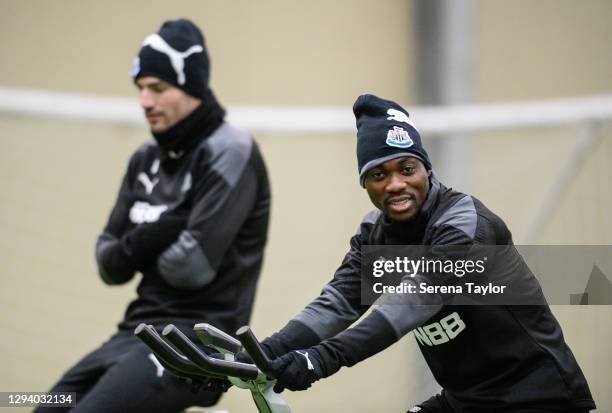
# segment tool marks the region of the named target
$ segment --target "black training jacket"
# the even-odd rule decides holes
[[[248,323],[253,304],[256,286],[262,264],[269,220],[270,192],[266,169],[257,145],[249,135],[224,122],[209,136],[202,140],[196,148],[170,163],[172,167],[164,168],[165,155],[154,140],[144,143],[131,157],[117,200],[103,234],[99,236],[96,246],[96,255],[100,276],[109,284],[125,283],[135,275],[127,263],[116,262],[116,255],[108,252],[120,247],[122,234],[140,224],[155,221],[164,213],[186,213],[188,217],[187,227],[169,248],[161,254],[154,264],[143,270],[142,278],[137,289],[137,297],[127,308],[124,319],[120,324],[120,329],[132,329],[142,322],[160,326],[171,322],[189,326],[195,323],[208,322],[225,331],[233,332],[240,326]]]
[[[418,217],[410,223],[395,223],[387,219],[377,210],[367,215],[350,241],[350,249],[331,281],[324,287],[321,295],[314,300],[283,329],[269,340],[271,346],[279,345],[286,350],[311,347],[318,352],[324,362],[325,376],[332,374],[342,366],[350,366],[384,349],[412,330],[425,359],[435,378],[444,390],[443,395],[457,412],[561,412],[591,409],[595,407],[586,380],[571,351],[566,344],[559,324],[544,301],[540,287],[536,280],[527,280],[529,293],[542,297],[543,305],[515,305],[499,306],[489,305],[459,306],[440,301],[438,305],[418,300],[423,296],[405,295],[408,301],[404,303],[383,300],[371,313],[352,328],[347,328],[371,307],[362,304],[361,289],[362,245],[512,245],[512,237],[504,222],[474,197],[446,188],[432,176],[429,194]],[[515,254],[509,262],[518,267],[525,265],[513,246]]]

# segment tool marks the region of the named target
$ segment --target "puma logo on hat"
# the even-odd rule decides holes
[[[149,46],[159,52],[166,54],[170,60],[171,64],[177,75],[177,83],[180,85],[184,85],[186,80],[184,71],[185,59],[194,53],[202,53],[204,50],[202,46],[197,44],[190,47],[184,52],[180,52],[171,47],[162,37],[155,33],[148,36],[143,42],[143,46]]]

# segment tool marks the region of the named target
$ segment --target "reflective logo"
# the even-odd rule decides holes
[[[301,355],[305,358],[307,362],[307,366],[308,370],[314,370],[314,367],[309,358],[308,352],[302,352],[298,350],[295,352]]]
[[[148,195],[152,195],[151,194],[154,188],[159,181],[157,177],[152,180],[143,172],[140,172],[137,177],[138,181],[142,183]]]
[[[386,141],[387,145],[400,148],[406,148],[410,147],[414,144],[407,131],[400,127],[394,125],[393,129],[388,130],[387,137]]]
[[[148,36],[143,42],[143,46],[149,46],[157,51],[167,55],[173,68],[177,74],[177,83],[180,85],[184,85],[186,80],[184,71],[185,59],[195,53],[200,53],[204,50],[202,46],[197,44],[190,47],[185,52],[180,52],[171,47],[162,37],[155,33]]]
[[[160,215],[168,209],[168,205],[150,205],[149,203],[140,201],[136,201],[133,205],[130,210],[129,217],[132,223],[137,224],[155,222],[159,219]]]
[[[156,158],[152,164],[150,169],[150,173],[153,175],[157,174],[159,170],[160,162],[160,160]]]
[[[406,123],[410,125],[416,129],[416,127],[413,123],[409,118],[407,114],[401,111],[396,109],[390,108],[387,112],[388,115],[387,120],[392,120],[394,121]]]
[[[439,320],[439,322],[435,322],[426,326],[418,327],[414,330],[414,334],[420,345],[435,346],[446,343],[458,336],[466,327],[466,325],[460,317],[458,313],[455,312]]]
[[[182,192],[187,192],[190,188],[191,190],[192,182],[192,178],[191,173],[187,173],[184,179],[181,189]]]

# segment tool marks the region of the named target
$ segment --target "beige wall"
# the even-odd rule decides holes
[[[475,27],[477,35],[476,78],[477,98],[482,101],[496,101],[562,97],[572,95],[610,93],[612,89],[612,54],[608,45],[612,36],[612,4],[606,0],[547,0],[541,1],[519,0],[515,1],[495,0],[478,0],[476,11],[478,18]]]
[[[206,1],[178,2],[0,1],[0,49],[7,58],[0,59],[0,85],[111,95],[135,96],[128,74],[139,43],[165,19],[187,15],[203,27],[212,56],[212,84],[222,102],[228,105],[273,104],[342,105],[349,110],[356,95],[368,91],[412,105],[414,68],[411,3],[398,1]],[[145,129],[0,116],[0,229],[0,324],[4,339],[0,341],[0,390],[45,390],[64,369],[109,336],[134,293],[134,285],[108,289],[97,279],[93,257],[93,242],[109,212],[129,154],[148,135]],[[371,206],[357,183],[353,136],[257,136],[271,174],[274,195],[270,241],[252,325],[262,338],[280,327],[318,292],[338,264],[361,217]],[[612,92],[612,54],[606,45],[611,38],[612,4],[608,1],[543,0],[539,1],[476,1],[476,97],[477,101],[514,100]],[[506,220],[518,241],[525,233],[546,188],[566,165],[577,139],[576,127],[483,133],[475,137],[474,193]],[[423,365],[411,336],[384,353],[314,386],[311,391],[287,395],[296,412],[347,411],[404,411],[409,403],[423,397],[421,378],[410,375]],[[538,240],[542,243],[612,243],[611,196],[612,129],[605,125],[597,148],[571,180]],[[612,411],[611,383],[612,353],[606,345],[612,338],[612,307],[554,307],[567,338],[589,380],[601,412]],[[231,390],[221,406],[233,412],[251,411],[247,393]]]
[[[211,54],[213,87],[226,104],[327,104],[350,105],[358,94],[366,90],[403,100],[408,98],[413,71],[409,62],[412,46],[410,42],[410,26],[404,23],[412,17],[407,3],[396,0],[384,0],[375,3],[363,0],[325,1],[276,0],[255,2],[249,0],[227,1],[219,0],[170,2],[164,1],[96,2],[92,1],[14,2],[3,0],[0,21],[0,49],[12,51],[12,59],[0,59],[0,72],[4,74],[2,84],[101,94],[134,95],[129,77],[132,61],[146,35],[157,30],[163,20],[181,17],[190,18],[202,28]],[[379,70],[373,72],[375,62],[380,63]]]

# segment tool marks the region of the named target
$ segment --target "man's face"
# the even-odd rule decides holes
[[[144,111],[152,132],[162,133],[166,131],[190,114],[201,102],[201,100],[185,93],[180,89],[156,77],[149,76],[145,76],[137,79],[136,84],[139,90],[140,104]]]
[[[417,215],[426,199],[429,188],[429,178],[432,170],[427,170],[421,161],[412,157],[403,157],[388,161],[383,164],[368,171],[366,175],[365,186],[372,203],[391,219],[400,222],[411,220]]]

